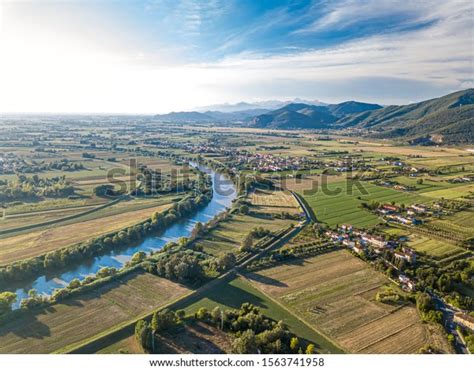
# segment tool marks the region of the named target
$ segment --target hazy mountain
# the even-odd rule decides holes
[[[257,103],[240,103],[214,106],[224,110],[213,110],[185,112],[175,112],[154,116],[159,120],[167,122],[187,122],[192,123],[205,122],[228,123],[245,122],[252,126],[262,128],[289,129],[340,129],[355,128],[360,129],[375,137],[388,138],[398,138],[402,140],[420,143],[474,143],[474,89],[468,89],[450,94],[442,97],[407,105],[395,105],[383,107],[379,105],[354,101],[349,101],[337,104],[322,105],[308,104],[297,99],[290,103],[276,109],[256,108]],[[259,102],[262,106],[278,105],[282,103],[277,101]]]
[[[474,89],[468,89],[437,98],[412,104],[383,107],[379,105],[352,101],[324,106],[315,106],[304,104],[290,104],[282,108],[255,117],[250,124],[256,127],[286,129],[301,128],[330,129],[355,128],[365,130],[372,136],[384,138],[395,138],[416,143],[474,143]]]
[[[398,137],[417,142],[430,141],[442,143],[474,143],[474,89],[468,89],[450,94],[442,97],[407,105],[397,106],[388,106],[378,110],[345,117],[338,121],[337,125],[345,127],[354,126],[368,129],[378,132],[374,135],[381,137],[398,138]]]
[[[227,122],[243,122],[249,120],[254,117],[268,112],[266,109],[251,109],[234,112],[209,111],[201,112],[194,111],[190,112],[172,112],[167,114],[155,115],[156,119],[164,122],[185,123],[183,122],[194,123],[200,123],[217,122],[222,123]]]
[[[262,101],[251,103],[245,102],[241,102],[234,104],[229,104],[229,103],[206,106],[195,108],[195,110],[199,112],[216,111],[227,113],[243,111],[259,110],[266,110],[268,111],[278,109],[289,104],[294,103],[301,103],[311,105],[327,105],[317,100],[305,100],[297,98],[289,101],[270,100],[266,101]]]
[[[167,114],[156,115],[153,117],[160,121],[167,122],[185,123],[186,122],[190,123],[207,122],[211,122],[215,121],[215,118],[211,116],[204,113],[194,111],[192,112],[171,112]]]
[[[251,124],[257,127],[280,128],[329,128],[333,125],[342,117],[352,114],[382,108],[381,106],[374,104],[369,104],[352,101],[338,104],[334,104],[325,106],[319,106],[304,104],[290,104],[278,109],[256,117],[253,120]]]

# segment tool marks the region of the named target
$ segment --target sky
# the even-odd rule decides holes
[[[123,113],[151,114],[192,109],[204,105],[268,100],[315,99],[329,103],[354,100],[384,104],[404,104],[435,97],[474,86],[474,2],[458,0],[429,1],[339,0],[325,1],[235,0],[82,0],[44,1],[0,0],[0,112]]]

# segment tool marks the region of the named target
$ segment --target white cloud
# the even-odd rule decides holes
[[[65,29],[58,32],[19,19],[7,18],[8,26],[0,34],[0,111],[123,112],[156,113],[230,101],[300,97],[331,101],[350,99],[361,99],[384,103],[399,103],[431,97],[447,92],[473,86],[473,9],[469,2],[435,3],[418,15],[417,19],[437,20],[428,27],[415,31],[377,35],[318,50],[306,51],[295,50],[292,54],[272,56],[261,55],[248,51],[213,63],[183,64],[173,57],[179,50],[179,45],[173,45],[158,55],[140,47],[130,48],[128,43],[121,45],[97,42],[92,28],[88,39],[83,36],[80,28]],[[347,22],[350,15],[346,10],[334,9],[335,15],[322,20],[326,26]],[[198,32],[201,12],[197,7],[189,15],[190,27]],[[360,19],[360,13],[354,12],[354,17]]]

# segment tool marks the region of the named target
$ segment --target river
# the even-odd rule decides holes
[[[236,190],[234,184],[228,179],[222,175],[204,166],[197,166],[200,170],[209,174],[212,178],[213,190],[213,196],[209,203],[203,208],[195,212],[193,216],[181,220],[172,225],[157,235],[147,237],[141,242],[124,250],[116,251],[111,251],[106,254],[96,257],[89,261],[71,267],[57,274],[45,275],[40,276],[34,280],[16,287],[17,300],[13,306],[14,309],[19,308],[21,299],[26,298],[30,289],[35,289],[39,295],[50,295],[55,289],[67,286],[69,282],[76,278],[82,280],[87,276],[97,273],[102,267],[110,267],[121,268],[137,251],[143,251],[148,253],[159,250],[168,242],[175,241],[182,237],[188,237],[197,222],[205,223],[231,206],[232,202],[236,197]],[[197,164],[191,163],[192,167]]]

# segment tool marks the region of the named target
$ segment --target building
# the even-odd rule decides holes
[[[406,247],[402,247],[402,251],[400,252],[395,252],[394,254],[395,258],[404,260],[410,263],[415,263],[416,261],[416,253],[411,249]]]

